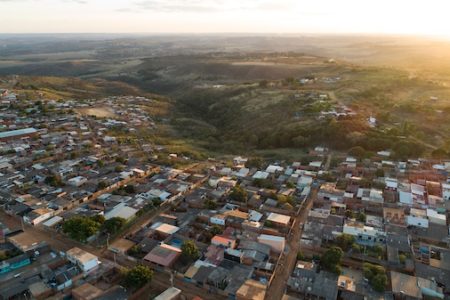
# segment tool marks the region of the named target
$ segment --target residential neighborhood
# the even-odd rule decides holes
[[[142,97],[112,97],[96,101],[77,102],[73,101],[17,102],[13,94],[3,90],[0,115],[0,176],[1,232],[0,299],[145,299],[204,299],[447,299],[450,295],[450,228],[448,220],[450,209],[450,161],[417,158],[405,161],[392,160],[388,148],[369,158],[359,158],[346,153],[333,151],[319,145],[295,161],[269,161],[243,156],[203,160],[193,159],[181,153],[171,153],[150,139],[136,138],[138,130],[157,130],[152,116],[141,107],[152,100]],[[133,272],[146,275],[142,282],[136,278]]]

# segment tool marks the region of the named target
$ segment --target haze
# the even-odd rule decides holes
[[[2,14],[0,21],[0,33],[71,33],[75,32],[92,33],[216,33],[223,32],[250,33],[381,33],[443,36],[450,37],[450,25],[446,15],[450,9],[450,2],[443,0],[400,0],[396,1],[388,0],[367,1],[353,0],[320,0],[316,1],[290,0],[185,0],[138,0],[132,1],[118,0],[0,0],[0,10]]]

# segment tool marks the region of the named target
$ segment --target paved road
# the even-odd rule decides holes
[[[289,252],[283,255],[276,267],[274,277],[266,293],[265,299],[270,300],[280,300],[285,292],[287,281],[295,266],[297,261],[297,254],[300,249],[300,241],[303,230],[303,226],[300,224],[304,224],[307,218],[309,212],[313,205],[313,201],[317,196],[317,189],[313,189],[310,196],[305,203],[297,217],[295,218],[293,228],[288,238],[288,244]]]

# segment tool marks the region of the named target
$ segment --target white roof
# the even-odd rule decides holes
[[[264,179],[268,178],[269,174],[269,173],[262,171],[257,171],[253,176],[252,178],[255,179]]]
[[[285,240],[285,238],[283,237],[271,235],[261,234],[260,236],[259,234],[258,240],[270,240],[280,242],[284,242]]]
[[[114,217],[120,217],[126,220],[127,220],[134,216],[138,210],[128,206],[127,207],[125,203],[120,203],[110,211],[105,214],[105,218],[106,220],[110,219]]]
[[[290,216],[274,213],[270,213],[267,219],[269,221],[278,223],[283,224],[288,224],[290,220]]]
[[[179,227],[168,224],[167,223],[157,222],[151,226],[151,229],[167,234],[172,234],[176,233],[180,229]]]
[[[280,166],[273,165],[270,165],[266,168],[266,172],[271,173],[280,172],[284,170],[284,168]]]
[[[55,217],[51,218],[43,223],[44,226],[49,227],[53,226],[53,225],[57,224],[63,220],[63,218],[59,216],[53,216]]]
[[[314,162],[310,162],[309,165],[309,166],[319,168],[322,166],[322,162],[320,161],[312,161]]]

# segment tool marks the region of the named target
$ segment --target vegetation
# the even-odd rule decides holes
[[[347,251],[351,248],[355,241],[355,239],[353,236],[344,233],[336,237],[336,243],[343,251]]]
[[[94,217],[76,216],[64,222],[62,226],[63,232],[69,235],[69,237],[80,242],[86,242],[87,238],[93,235],[99,230],[102,225],[100,218]]]
[[[344,253],[343,252],[341,248],[335,246],[328,249],[327,250],[322,256],[320,260],[321,264],[322,267],[327,270],[334,273],[339,274],[341,273],[340,264],[342,258]]]
[[[246,201],[248,196],[247,193],[244,188],[243,189],[240,185],[236,185],[232,190],[229,196],[232,200],[240,202],[244,202]]]
[[[387,277],[385,268],[381,266],[368,263],[364,263],[363,267],[363,271],[364,277],[368,279],[369,283],[372,287],[375,290],[379,292],[383,292],[385,289],[387,282]]]
[[[124,285],[130,288],[139,288],[143,286],[151,281],[153,277],[153,271],[148,267],[143,265],[139,265],[130,269],[125,271],[124,274]]]
[[[181,258],[182,256],[182,260],[187,261],[193,261],[199,258],[200,257],[200,253],[194,241],[190,240],[186,240],[188,241],[184,241],[181,247],[182,253]]]
[[[116,233],[125,225],[126,221],[126,220],[120,217],[114,217],[110,219],[109,219],[104,222],[101,229],[110,234],[114,234]]]

